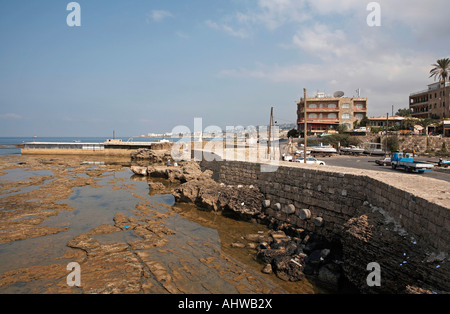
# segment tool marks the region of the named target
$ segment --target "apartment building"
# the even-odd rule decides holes
[[[315,97],[311,98],[306,97],[307,109],[307,128],[309,134],[318,135],[330,129],[336,129],[337,126],[341,124],[346,125],[348,130],[353,130],[354,121],[360,120],[367,116],[367,98],[341,97],[332,96],[327,96],[323,93],[317,93]],[[304,99],[302,98],[297,104],[297,124],[299,133],[303,133],[304,127]]]
[[[426,118],[441,119],[450,117],[450,82],[446,82],[445,87],[443,82],[437,82],[439,83],[430,84],[426,90],[424,90],[410,94],[409,99],[409,107],[411,111],[411,116],[418,118]]]

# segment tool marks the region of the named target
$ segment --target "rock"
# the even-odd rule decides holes
[[[287,214],[291,214],[295,213],[295,206],[291,204],[283,208],[283,212]]]
[[[271,274],[272,272],[272,266],[271,264],[267,264],[263,269],[262,272],[266,274]]]
[[[314,223],[317,227],[321,227],[323,225],[324,221],[322,217],[317,217],[314,219]]]
[[[318,278],[321,282],[326,284],[334,288],[337,288],[339,284],[339,281],[341,277],[341,273],[340,269],[337,265],[333,264],[328,264],[323,266],[319,269]]]
[[[304,278],[303,267],[300,262],[289,256],[276,257],[273,263],[274,265],[274,270],[277,276],[281,279],[287,281],[293,281],[293,282],[301,280]]]
[[[233,244],[232,242],[231,247],[236,248],[245,248],[245,244],[237,242],[234,243]]]
[[[134,160],[146,160],[159,163],[164,163],[171,159],[171,154],[169,150],[157,150],[145,148],[141,148],[131,153],[131,159]]]
[[[306,220],[311,218],[311,213],[309,209],[301,209],[299,213],[299,217],[303,220]]]
[[[164,184],[160,182],[148,181],[148,184],[151,190],[164,190],[166,188]]]
[[[131,166],[131,171],[136,174],[138,175],[147,176],[148,172],[147,171],[147,167],[133,166]]]
[[[227,186],[222,186],[210,178],[204,178],[200,180],[192,180],[185,183],[175,189],[172,194],[177,202],[191,202],[206,209],[216,211],[230,211],[239,215],[241,219],[248,220],[261,213],[261,206],[264,196],[258,189],[251,189],[247,186],[237,189]]]
[[[167,179],[171,181],[179,181],[182,183],[188,182],[194,180],[206,180],[211,179],[212,171],[208,170],[202,172],[201,168],[197,162],[192,161],[190,162],[186,162],[179,166],[172,166],[150,165],[147,169],[149,176],[154,177],[158,177]]]
[[[280,211],[281,209],[281,204],[280,203],[276,203],[275,205],[274,203],[274,208],[276,211]]]
[[[261,243],[262,242],[266,242],[270,241],[270,238],[267,236],[263,234],[247,234],[245,237],[246,240],[253,242]]]
[[[268,263],[272,263],[276,257],[280,257],[285,256],[286,252],[286,250],[284,249],[261,249],[257,254],[257,259],[262,262],[266,264]]]
[[[265,208],[269,208],[270,206],[270,200],[264,200],[263,203],[263,207]]]

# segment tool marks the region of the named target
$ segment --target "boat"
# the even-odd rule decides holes
[[[340,148],[340,152],[346,153],[347,154],[360,154],[365,152],[364,148],[362,148],[354,146],[350,146],[348,147],[344,147]]]
[[[385,155],[386,153],[382,148],[382,144],[380,143],[365,143],[364,146],[364,154],[375,155]]]
[[[311,153],[337,153],[337,150],[333,147],[330,145],[324,146],[321,142],[320,146],[316,146],[310,147]]]

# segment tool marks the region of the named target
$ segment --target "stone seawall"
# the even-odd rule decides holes
[[[349,280],[365,292],[374,292],[401,293],[420,288],[436,292],[450,292],[448,280],[450,273],[449,261],[450,225],[450,195],[447,182],[436,180],[415,174],[409,174],[397,172],[387,173],[332,167],[322,167],[282,162],[275,172],[261,172],[261,164],[239,161],[201,161],[201,168],[212,170],[216,181],[229,185],[256,185],[271,203],[264,211],[276,225],[307,230],[323,236],[332,241],[339,241],[343,248],[343,268]],[[378,263],[381,268],[381,286],[369,287],[366,281],[370,272],[366,266],[372,262]]]

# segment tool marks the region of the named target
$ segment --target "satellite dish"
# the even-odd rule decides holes
[[[335,97],[343,97],[344,96],[344,92],[342,91],[337,91],[332,95]]]

